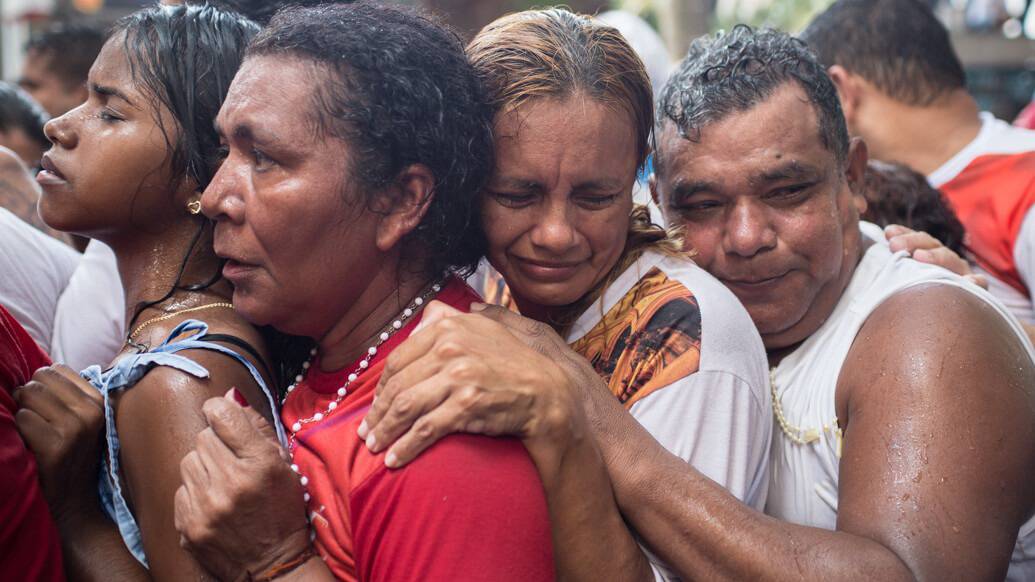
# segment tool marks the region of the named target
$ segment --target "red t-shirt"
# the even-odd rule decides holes
[[[384,343],[336,409],[319,422],[308,424],[297,434],[292,459],[306,479],[311,497],[307,505],[318,551],[337,579],[363,582],[408,580],[443,581],[529,582],[554,579],[551,536],[545,495],[535,467],[519,440],[468,435],[447,436],[402,469],[390,470],[384,466],[384,454],[372,455],[355,432],[370,406],[387,355],[409,335],[420,318],[420,313]],[[337,372],[321,373],[315,361],[307,376],[288,397],[281,414],[286,427],[325,409],[349,374],[358,368],[358,361]],[[465,312],[479,297],[462,282],[453,278],[435,298]]]
[[[36,369],[50,364],[49,358],[4,307],[0,306],[0,580],[58,581],[64,579],[59,538],[39,486],[34,457],[26,448],[16,428],[14,417],[17,407],[11,392],[28,382]]]

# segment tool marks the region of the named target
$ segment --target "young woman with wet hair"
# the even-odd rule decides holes
[[[66,367],[43,368],[18,393],[18,428],[39,459],[41,481],[62,536],[66,567],[71,578],[197,580],[204,572],[181,547],[173,522],[173,497],[179,482],[179,463],[205,425],[201,403],[235,385],[239,397],[271,420],[276,414],[269,354],[260,333],[230,308],[231,286],[220,275],[221,262],[212,249],[212,224],[200,212],[200,195],[220,165],[221,147],[212,123],[257,26],[239,15],[209,7],[162,6],[140,11],[119,21],[90,71],[88,101],[45,126],[53,146],[42,161],[40,215],[52,227],[102,240],[115,251],[126,298],[128,334],[123,348],[110,367],[92,366],[78,375]],[[98,503],[97,467],[103,472]]]

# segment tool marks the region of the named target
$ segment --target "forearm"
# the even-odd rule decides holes
[[[911,581],[917,579],[891,550],[872,540],[846,533],[790,524],[765,515],[743,504],[716,483],[703,476],[678,458],[666,453],[662,458],[655,458],[649,463],[636,463],[615,481],[616,495],[623,513],[649,546],[685,579],[736,580],[764,578],[768,580],[864,580]]]
[[[589,406],[590,425],[601,451],[621,513],[647,545],[684,579],[735,580],[764,578],[768,580],[839,579],[906,581],[916,579],[903,562],[891,551],[877,542],[847,533],[793,525],[767,516],[743,504],[730,493],[663,448],[629,415],[618,406],[598,401],[596,406]]]
[[[556,568],[558,579],[564,581],[605,579],[618,581],[653,580],[648,561],[623,520],[598,451],[591,441],[585,440],[564,449],[559,455],[551,443],[548,453],[537,454],[537,447],[533,444],[528,447],[543,480],[549,510]]]
[[[57,523],[62,543],[62,550],[65,568],[68,580],[89,582],[96,581],[149,581],[150,577],[146,569],[130,554],[123,541],[115,523],[106,518],[97,507],[89,507],[84,514],[69,518],[59,519]]]

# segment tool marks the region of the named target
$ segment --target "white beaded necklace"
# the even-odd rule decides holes
[[[296,434],[306,425],[321,421],[332,413],[346,396],[352,383],[356,381],[361,373],[368,368],[373,357],[377,354],[378,350],[394,333],[402,328],[405,322],[423,305],[441,291],[441,282],[436,282],[415,298],[391,324],[385,326],[379,335],[376,343],[368,348],[365,356],[358,364],[356,369],[349,373],[344,384],[338,388],[335,399],[328,403],[327,408],[309,417],[297,420],[289,428],[289,448],[293,449]],[[302,382],[310,369],[312,360],[318,352],[315,346],[310,352],[310,357],[302,366],[304,371],[295,377],[295,382],[287,388],[285,398]],[[306,480],[303,476],[303,486]]]

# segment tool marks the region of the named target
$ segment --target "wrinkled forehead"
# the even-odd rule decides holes
[[[217,126],[224,131],[231,131],[234,125],[245,124],[253,128],[273,126],[287,127],[300,126],[312,129],[315,124],[316,88],[324,73],[319,65],[311,60],[285,55],[260,55],[247,58],[242,64],[229,88],[226,98],[217,117]]]
[[[777,90],[767,99],[746,110],[730,113],[719,119],[703,123],[700,127],[690,129],[686,136],[672,120],[666,120],[657,130],[656,168],[660,179],[667,181],[690,177],[701,180],[711,180],[764,175],[788,163],[819,168],[833,168],[837,166],[836,155],[825,145],[816,111],[801,88],[794,84],[787,84]]]

